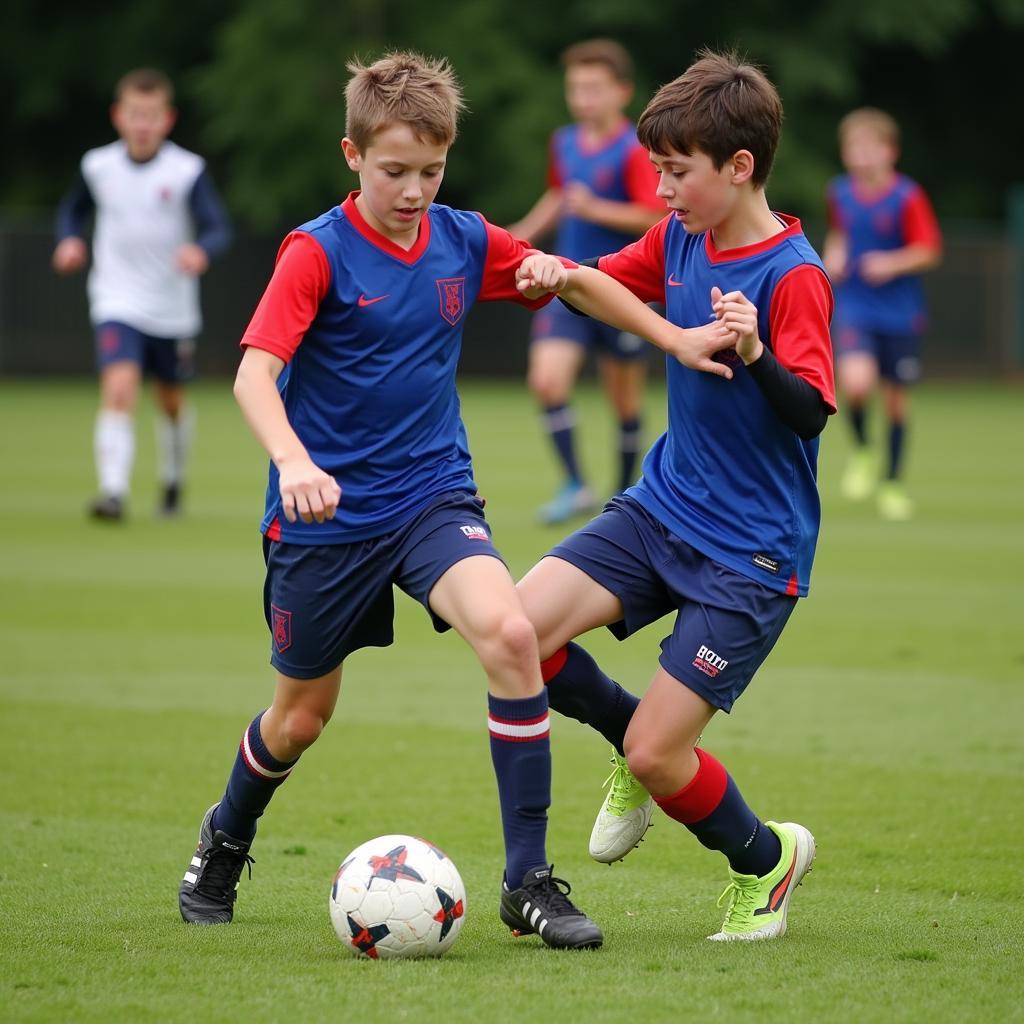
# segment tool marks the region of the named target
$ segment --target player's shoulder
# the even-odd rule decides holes
[[[903,198],[915,198],[920,196],[927,197],[926,189],[917,181],[909,176],[901,172],[897,174],[897,188]]]
[[[205,167],[205,159],[198,154],[186,149],[167,139],[161,146],[156,159],[166,166],[174,169],[186,176],[197,177]]]
[[[81,164],[83,172],[88,173],[98,172],[125,162],[128,158],[125,144],[118,139],[105,145],[88,150],[82,157]]]
[[[348,223],[349,219],[344,210],[339,204],[297,226],[294,230],[308,234],[314,237],[326,235],[337,230],[340,225]]]

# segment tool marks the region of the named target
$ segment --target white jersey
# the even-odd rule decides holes
[[[80,169],[96,206],[93,240],[93,261],[87,282],[91,323],[118,321],[157,337],[180,338],[196,336],[201,326],[198,278],[177,269],[176,250],[194,239],[194,227],[189,202],[192,190],[205,165],[203,158],[168,141],[163,143],[157,154],[144,164],[132,161],[122,140],[85,153]]]

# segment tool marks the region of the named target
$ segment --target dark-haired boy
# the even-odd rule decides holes
[[[716,321],[736,337],[735,351],[719,354],[728,379],[695,372],[670,358],[667,365],[669,427],[646,455],[640,482],[550,552],[518,584],[525,610],[536,627],[551,707],[596,727],[616,749],[612,787],[591,836],[591,855],[608,862],[621,858],[640,840],[650,818],[647,790],[664,811],[729,861],[728,909],[715,940],[776,938],[784,933],[790,895],[812,864],[815,849],[812,834],[800,824],[764,822],[751,811],[723,765],[696,744],[716,710],[729,710],[773,647],[808,582],[821,512],[815,483],[818,435],[835,409],[829,327],[833,297],[821,263],[795,218],[771,211],[764,190],[781,129],[782,103],[762,72],[730,55],[705,52],[681,77],[661,88],[638,121],[638,135],[661,176],[658,191],[671,213],[637,242],[596,262],[600,270],[623,283],[643,301],[665,301],[668,320],[685,327]],[[573,638],[604,624],[620,640],[671,611],[677,613],[673,631],[663,640],[659,668],[641,701],[606,676]],[[558,271],[554,287],[571,304],[591,314],[599,276],[585,267]],[[529,258],[519,272],[524,288],[538,284]]]

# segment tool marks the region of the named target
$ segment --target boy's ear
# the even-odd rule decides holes
[[[362,159],[358,149],[351,139],[346,136],[341,141],[340,145],[347,164],[352,171],[358,173],[361,169]]]
[[[753,174],[755,165],[753,154],[749,151],[744,149],[736,152],[731,159],[733,170],[731,178],[731,183],[738,185],[749,181]]]

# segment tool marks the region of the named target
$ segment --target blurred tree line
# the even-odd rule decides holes
[[[781,90],[787,127],[768,193],[774,206],[820,222],[824,181],[838,170],[834,124],[846,110],[862,104],[878,105],[895,114],[904,129],[904,169],[926,185],[943,217],[1002,218],[1006,187],[1018,177],[1024,143],[1017,118],[1023,93],[1014,67],[1024,44],[1024,0],[738,0],[720,6],[686,0],[560,0],[551,6],[502,0],[451,0],[433,5],[402,0],[117,0],[102,4],[89,0],[9,0],[0,19],[0,75],[7,100],[0,113],[6,150],[0,165],[0,207],[31,210],[52,208],[68,185],[83,151],[113,138],[107,117],[112,85],[125,70],[142,64],[162,67],[177,82],[180,119],[173,138],[205,155],[241,226],[282,230],[334,203],[355,185],[337,150],[344,123],[345,61],[405,46],[449,57],[459,72],[471,109],[449,162],[441,200],[482,211],[500,223],[520,215],[543,188],[548,134],[566,119],[558,57],[565,45],[583,38],[611,35],[630,47],[638,67],[635,116],[657,86],[681,73],[699,46],[734,47],[765,68]]]

